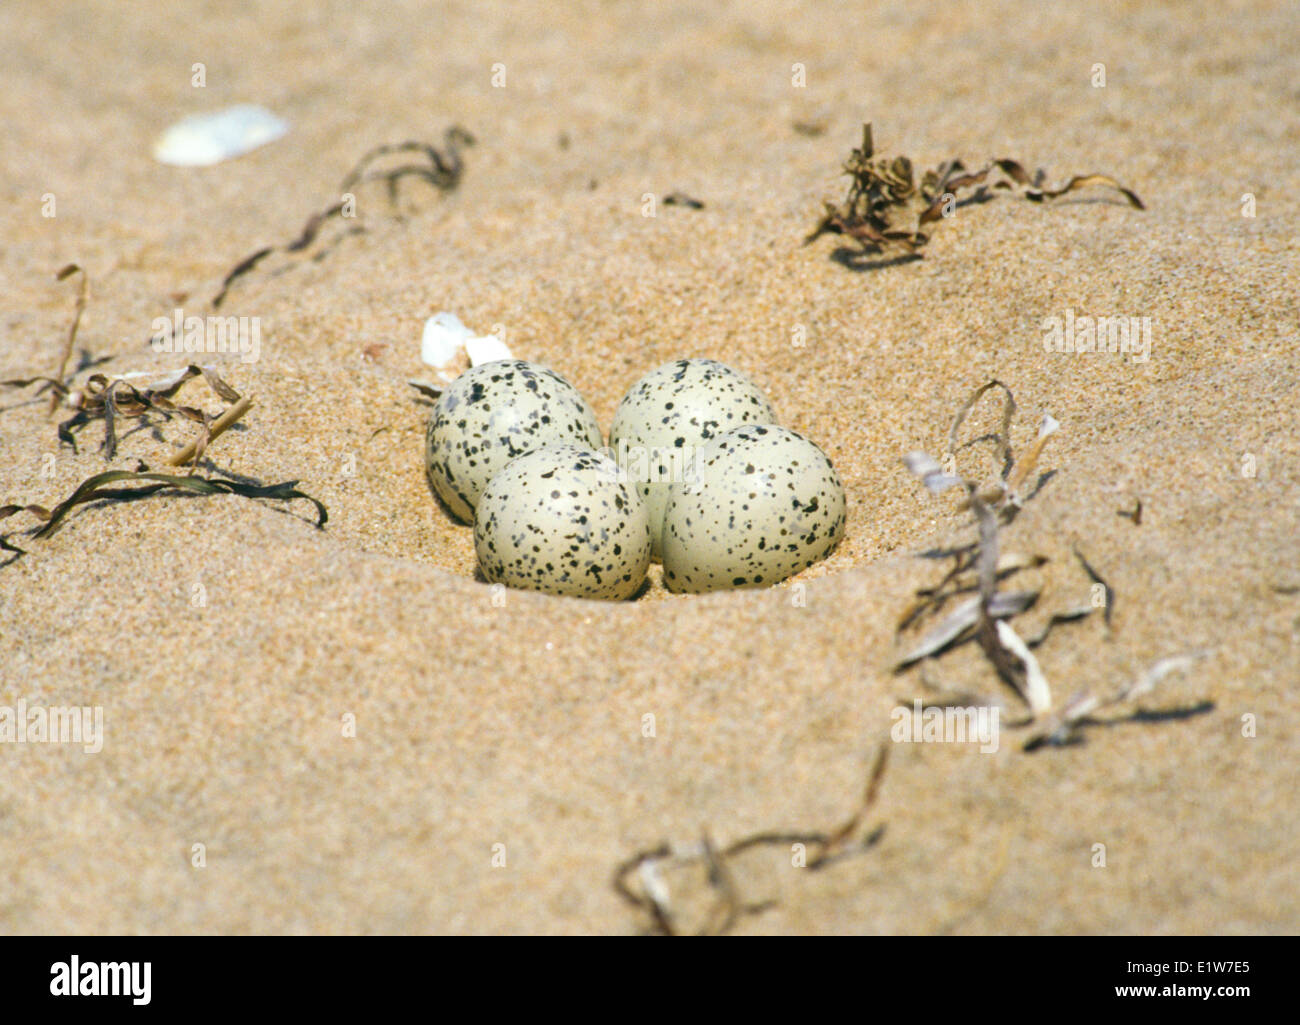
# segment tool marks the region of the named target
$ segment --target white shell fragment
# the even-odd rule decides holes
[[[463,324],[454,313],[444,311],[436,314],[428,319],[424,326],[421,344],[421,358],[425,364],[439,368],[446,366],[456,358],[468,339],[473,337],[473,332]]]
[[[509,360],[513,358],[512,354],[504,342],[493,334],[468,339],[465,344],[467,354],[473,367],[486,363],[503,360]]]
[[[284,136],[289,129],[289,124],[261,107],[253,105],[238,105],[215,113],[190,115],[170,126],[156,141],[153,148],[153,156],[159,163],[183,167],[210,166],[247,153]]]
[[[441,311],[428,319],[424,327],[421,345],[421,356],[424,363],[439,369],[446,368],[455,361],[463,348],[473,368],[485,363],[513,359],[512,354],[503,341],[493,334],[478,336],[462,322],[456,314],[446,311]]]

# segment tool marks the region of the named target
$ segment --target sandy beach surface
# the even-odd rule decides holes
[[[148,345],[154,317],[206,313],[228,270],[258,248],[289,244],[372,146],[471,132],[458,187],[357,185],[355,219],[330,221],[302,251],[274,253],[232,284],[220,313],[259,318],[258,356],[202,355],[254,408],[209,448],[199,472],[267,484],[296,480],[330,512],[320,531],[310,503],[171,494],[78,507],[52,537],[31,538],[25,512],[0,523],[26,555],[0,567],[0,705],[101,708],[102,751],[66,743],[0,743],[0,931],[7,933],[635,933],[654,924],[611,885],[618,865],[661,844],[726,846],[756,833],[830,832],[853,812],[876,750],[890,746],[889,768],[860,832],[886,826],[872,848],[809,872],[788,843],[753,849],[727,866],[742,903],[773,903],[732,923],[735,933],[1281,933],[1299,929],[1300,443],[1297,439],[1300,27],[1288,3],[1236,3],[1192,14],[1184,5],[969,3],[651,5],[448,3],[281,5],[267,12],[188,2],[146,8],[103,1],[76,15],[24,3],[0,8],[1,381],[55,371],[80,280],[54,280],[73,261],[90,279],[76,345],[106,374],[179,369],[191,358]],[[610,604],[494,590],[476,578],[473,539],[432,501],[420,461],[429,404],[406,382],[437,377],[419,358],[423,321],[442,309],[560,372],[588,397],[606,430],[621,395],[641,374],[670,359],[707,355],[760,381],[783,423],[817,442],[833,460],[849,494],[848,534],[830,559],[769,590],[671,596],[657,578],[638,601]],[[1078,554],[1114,589],[1110,613],[1056,626],[1036,653],[1058,708],[1077,692],[1113,695],[1164,658],[1194,656],[1141,698],[1099,711],[1076,743],[1025,752],[1024,707],[973,643],[900,675],[892,665],[918,638],[895,630],[918,589],[937,585],[951,562],[921,554],[974,539],[956,494],[930,495],[901,463],[905,452],[946,453],[951,419],[974,388],[995,377],[1015,392],[1014,448],[1026,451],[1045,413],[1062,424],[1038,462],[1044,485],[1000,537],[1003,552],[1047,560],[1004,584],[1041,593],[1013,626],[1026,638],[1094,593]],[[862,258],[842,235],[802,241],[847,185],[841,166],[871,121],[880,155],[908,154],[919,168],[1012,156],[1057,182],[1100,171],[1137,191],[1145,211],[1098,187],[1036,204],[1005,191],[936,225],[919,261]],[[189,420],[119,421],[117,456],[105,460],[99,420],[60,446],[48,395],[0,389],[0,503],[55,505],[92,473],[164,463],[198,432]],[[209,168],[165,167],[150,156],[153,140],[179,117],[259,103],[290,123],[281,140]],[[926,694],[926,685],[1005,701],[998,745],[892,742],[892,710]],[[1046,352],[1043,322],[1068,315],[1149,318],[1150,354]],[[679,928],[698,927],[712,898],[696,867],[662,868]],[[988,395],[961,431],[967,440],[998,427],[999,401]],[[956,453],[961,473],[995,476],[987,444]],[[225,406],[199,379],[176,396],[213,414]],[[704,205],[663,204],[676,191]]]

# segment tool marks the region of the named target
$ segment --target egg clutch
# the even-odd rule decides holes
[[[430,485],[456,519],[473,524],[478,565],[487,581],[559,595],[618,600],[630,598],[642,588],[651,561],[662,561],[664,584],[675,593],[696,593],[773,585],[826,557],[843,536],[846,519],[845,493],[829,459],[815,444],[776,423],[776,414],[760,388],[747,375],[711,359],[684,359],[659,367],[634,384],[617,406],[607,447],[591,407],[575,388],[548,367],[516,359],[483,363],[461,374],[439,397],[426,430],[425,465]]]

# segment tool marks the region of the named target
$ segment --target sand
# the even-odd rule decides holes
[[[1045,412],[1063,424],[1038,466],[1053,475],[1002,536],[1004,550],[1050,560],[1024,579],[1043,593],[1016,625],[1024,637],[1091,594],[1074,548],[1115,588],[1113,615],[1060,626],[1037,651],[1058,702],[1085,688],[1112,694],[1164,656],[1199,655],[1139,702],[1101,714],[1203,708],[1197,715],[1088,728],[1079,744],[1025,753],[1026,730],[1004,726],[996,754],[969,743],[896,744],[870,826],[887,825],[875,848],[812,873],[775,848],[739,867],[746,899],[778,901],[734,926],[749,933],[1257,933],[1300,929],[1296,803],[1300,606],[1297,398],[1296,76],[1300,29],[1288,4],[1248,3],[1189,17],[1180,5],[1105,4],[1042,12],[1036,4],[731,5],[724,9],[475,4],[289,7],[252,16],[185,2],[148,10],[103,1],[75,21],[25,4],[0,10],[3,335],[0,380],[54,370],[77,288],[52,273],[75,260],[91,279],[78,341],[110,373],[179,367],[187,359],[149,348],[150,321],[177,308],[202,315],[229,267],[258,248],[290,241],[370,146],[470,129],[462,185],[446,194],[407,180],[392,209],[381,185],[358,189],[360,234],[330,230],[298,260],[278,254],[234,285],[222,313],[261,318],[260,358],[207,357],[255,407],[210,449],[202,470],[299,485],[329,506],[321,531],[308,504],[175,496],[83,508],[0,572],[0,704],[100,706],[106,725],[102,752],[65,744],[0,744],[0,929],[7,933],[631,933],[649,923],[610,886],[618,863],[661,842],[727,844],[761,830],[828,830],[850,813],[895,707],[923,693],[920,672],[893,675],[898,616],[948,565],[918,554],[972,537],[956,496],[927,494],[899,459],[913,449],[943,455],[952,416],[973,388],[995,376],[1015,390],[1014,444],[1023,452]],[[423,320],[444,308],[570,378],[607,426],[623,390],[656,364],[690,355],[722,359],[761,381],[782,419],[828,452],[849,492],[848,536],[830,559],[775,589],[682,598],[661,589],[618,606],[510,592],[501,605],[475,576],[472,537],[432,503],[420,463],[427,404],[413,391]],[[1058,182],[1082,172],[1111,173],[1145,198],[1142,212],[1097,189],[1040,206],[1004,194],[938,225],[921,261],[863,269],[834,256],[843,239],[802,240],[846,183],[839,170],[869,120],[881,154],[906,153],[923,166],[1012,155]],[[93,472],[163,463],[196,433],[182,420],[129,433],[106,464],[97,423],[60,448],[47,404],[29,389],[0,392],[0,501],[56,503]],[[260,102],[293,125],[282,141],[208,169],[167,168],[150,159],[151,140],[181,115]],[[1043,318],[1074,315],[1150,317],[1151,357],[1044,352]],[[1020,705],[970,645],[927,666],[928,680]],[[215,412],[224,405],[195,381],[179,397]],[[987,477],[987,447],[961,453],[963,472]],[[706,204],[642,209],[678,189]],[[969,438],[997,423],[991,400],[968,425]]]

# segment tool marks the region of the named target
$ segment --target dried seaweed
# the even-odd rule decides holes
[[[1029,639],[1025,642],[1029,648],[1036,648],[1042,645],[1048,638],[1057,625],[1074,622],[1087,617],[1096,610],[1089,605],[1081,605],[1053,613],[1037,635]]]
[[[104,421],[104,437],[101,447],[105,460],[116,457],[118,441],[116,422],[118,417],[141,418],[152,412],[167,420],[176,413],[200,425],[201,437],[185,449],[185,458],[173,460],[172,465],[178,465],[191,457],[197,463],[208,443],[236,421],[252,405],[210,367],[191,364],[176,373],[154,375],[152,386],[140,389],[130,382],[129,375],[108,376],[101,373],[92,375],[83,385],[75,389],[54,378],[34,378],[1,382],[4,386],[25,387],[37,381],[45,381],[76,413],[57,425],[58,440],[78,451],[74,431],[97,419]],[[218,397],[235,405],[214,418],[198,407],[178,405],[171,398],[188,381],[199,376]]]
[[[266,257],[276,251],[275,247],[263,247],[237,263],[225,276],[218,292],[211,301],[211,305],[214,310],[220,307],[232,284],[241,277],[250,272]]]
[[[413,176],[426,181],[436,188],[446,190],[456,187],[463,173],[462,146],[472,146],[475,141],[473,136],[461,126],[453,126],[444,133],[444,151],[440,151],[430,144],[416,141],[380,145],[367,152],[343,181],[340,191],[347,192],[356,186],[372,181],[385,181],[395,199],[396,184],[402,177]],[[385,171],[369,171],[370,165],[380,158],[396,153],[412,153],[423,155],[428,164],[405,164]]]
[[[1033,606],[1038,598],[1038,591],[996,592],[986,603],[982,594],[964,602],[927,633],[895,666],[895,672],[901,672],[917,662],[937,655],[971,638],[980,624],[990,620],[995,621],[1017,615]]]
[[[1025,721],[1008,725],[1037,726],[1024,745],[1025,750],[1074,741],[1081,726],[1097,723],[1089,713],[1148,694],[1166,672],[1190,663],[1189,655],[1165,659],[1118,694],[1102,700],[1086,687],[1055,711],[1049,682],[1034,652],[1059,624],[1082,620],[1095,611],[1091,605],[1079,605],[1054,613],[1036,637],[1024,641],[1008,621],[1033,604],[1037,591],[999,592],[998,583],[1023,568],[1039,565],[1046,560],[1020,557],[1008,561],[999,557],[999,526],[1009,523],[1033,493],[1022,495],[1023,484],[1034,469],[1047,442],[1060,426],[1050,415],[1043,415],[1034,443],[1017,459],[1010,445],[1010,423],[1016,407],[1011,391],[995,379],[975,390],[958,411],[948,437],[952,454],[970,446],[958,444],[959,429],[977,402],[992,389],[1000,387],[1005,397],[999,430],[978,440],[992,440],[1002,461],[998,480],[982,485],[945,470],[937,460],[922,452],[907,453],[903,463],[935,494],[959,485],[967,494],[962,506],[973,512],[978,540],[943,553],[954,557],[954,564],[936,586],[919,589],[912,604],[902,613],[897,629],[899,633],[924,619],[938,615],[948,600],[974,589],[979,593],[962,601],[928,632],[894,667],[899,673],[920,662],[925,683],[924,661],[974,637],[1003,682],[1021,699],[1029,714]],[[1073,552],[1089,580],[1105,590],[1104,620],[1110,629],[1116,593],[1075,545]],[[1193,708],[1155,713],[1134,713],[1133,719],[1156,722],[1203,712],[1214,706],[1203,701]],[[962,701],[977,704],[1001,704],[995,699],[962,697]],[[941,704],[962,703],[949,696]]]
[[[663,205],[668,206],[683,206],[695,210],[703,209],[706,204],[680,191],[676,191],[666,196],[663,201]]]
[[[881,745],[872,763],[860,802],[847,820],[829,832],[773,831],[751,834],[718,851],[706,830],[697,845],[675,846],[667,842],[638,853],[618,866],[613,877],[613,887],[622,899],[649,916],[651,931],[663,935],[682,935],[686,932],[662,872],[666,869],[702,866],[713,900],[696,934],[719,935],[730,931],[742,916],[756,914],[776,906],[775,900],[747,902],[740,893],[731,870],[731,861],[746,851],[766,846],[787,847],[801,843],[809,853],[805,868],[816,872],[839,860],[872,849],[884,835],[884,826],[876,827],[855,843],[864,819],[878,798],[888,761],[889,745]],[[630,884],[634,877],[639,883],[639,891]]]
[[[74,314],[54,378],[61,383],[65,378],[66,367],[75,343],[77,331],[88,300],[89,278],[81,267],[74,263],[67,265],[57,273],[56,280],[63,281],[75,274],[80,274],[80,281]],[[58,405],[58,396],[57,391],[51,401],[51,412]]]
[[[792,122],[791,127],[797,133],[806,137],[814,138],[825,134],[828,126],[825,122],[821,121],[796,120]]]
[[[1212,702],[1202,701],[1186,709],[1166,710],[1155,713],[1137,711],[1128,716],[1105,720],[1095,718],[1092,713],[1136,699],[1152,692],[1158,682],[1171,672],[1191,666],[1195,661],[1204,656],[1202,651],[1160,659],[1114,695],[1103,699],[1086,690],[1078,692],[1058,711],[1043,721],[1025,742],[1023,750],[1032,751],[1047,745],[1060,746],[1076,742],[1082,729],[1088,726],[1108,725],[1128,721],[1156,721],[1185,718],[1210,711],[1214,706]]]
[[[404,178],[414,177],[441,191],[449,191],[458,185],[463,173],[462,146],[474,145],[474,136],[459,126],[453,126],[446,131],[442,150],[426,142],[412,141],[380,145],[367,152],[340,182],[339,192],[345,194],[360,186],[373,182],[385,182],[390,202],[396,204],[398,183]],[[214,310],[220,307],[235,282],[252,271],[267,257],[276,252],[300,253],[315,241],[324,225],[344,212],[348,205],[341,200],[310,216],[297,236],[285,245],[263,247],[241,260],[227,273],[210,305]],[[413,154],[423,159],[380,170],[371,169],[374,163],[395,154]]]
[[[896,631],[901,633],[921,617],[933,614],[943,609],[948,600],[962,594],[979,590],[979,583],[972,570],[965,566],[962,559],[958,558],[954,565],[936,586],[917,589],[917,598],[905,611],[896,625]],[[996,576],[999,581],[1005,580],[1023,570],[1036,569],[1048,561],[1045,556],[1037,555],[1029,556],[1007,553],[1000,554],[997,561]],[[971,548],[964,548],[963,552],[970,552]],[[1016,612],[1029,608],[1028,604]],[[1000,599],[1010,595],[999,595]],[[1032,592],[1035,598],[1038,592]]]
[[[1003,460],[1002,479],[1006,479],[1012,467],[1013,457],[1010,442],[1010,426],[1017,409],[1013,394],[1001,380],[993,379],[975,390],[958,411],[950,428],[948,450],[954,455],[964,447],[958,445],[959,431],[969,413],[985,394],[995,388],[1001,389],[1004,395],[1003,412],[999,431],[994,437]]]
[[[976,589],[980,597],[962,603],[933,629],[895,667],[896,672],[976,636],[1012,684],[1024,683],[1000,640],[994,621],[1016,615],[1032,606],[1038,592],[997,593],[997,583],[1024,568],[1034,568],[1046,560],[1039,556],[999,559],[997,526],[1010,522],[1027,499],[1019,493],[1024,480],[1035,467],[1049,438],[1060,428],[1052,417],[1044,415],[1035,442],[1024,456],[1016,460],[1010,441],[1010,427],[1017,408],[1012,391],[996,378],[975,389],[958,410],[949,431],[950,457],[981,440],[992,441],[1001,465],[996,480],[982,484],[945,471],[941,463],[922,451],[905,454],[903,463],[935,495],[957,486],[967,492],[962,506],[972,511],[978,530],[978,540],[953,550],[954,564],[936,586],[917,590],[915,601],[904,611],[897,628],[899,632],[943,609],[949,598]],[[1003,393],[1003,410],[996,433],[959,444],[960,429],[980,399],[996,388]]]
[[[304,499],[312,503],[317,511],[316,528],[323,528],[329,517],[324,503],[297,488],[298,480],[263,486],[228,479],[170,475],[151,472],[143,466],[139,471],[116,470],[97,474],[83,481],[70,496],[50,510],[35,504],[8,504],[0,507],[0,521],[21,512],[26,512],[42,521],[43,525],[31,532],[32,538],[41,539],[56,533],[66,516],[77,506],[100,500],[132,501],[148,497],[168,489],[175,489],[201,495],[233,494],[252,499],[274,499],[284,501]],[[123,481],[149,481],[139,488],[112,488],[108,486]],[[22,552],[7,541],[11,534],[0,537],[0,546],[9,551]]]
[[[1073,552],[1091,581],[1104,589],[1105,601],[1103,612],[1103,617],[1107,627],[1111,627],[1116,594],[1114,589],[1093,567],[1075,545]]]
[[[969,171],[960,160],[950,160],[916,178],[911,160],[903,155],[891,158],[875,157],[871,123],[864,124],[862,146],[852,151],[843,169],[852,181],[842,204],[825,203],[825,214],[805,240],[805,245],[828,233],[845,235],[856,241],[866,253],[900,252],[915,257],[930,239],[921,229],[944,218],[958,205],[988,201],[995,190],[1015,191],[1025,199],[1041,203],[1093,185],[1118,190],[1135,209],[1146,209],[1139,196],[1113,179],[1101,174],[1075,175],[1059,189],[1044,188],[1045,172],[1040,169],[1031,175],[1019,161],[1007,158],[991,159],[981,170]],[[963,190],[970,194],[958,199]]]
[[[914,452],[904,457],[905,464],[935,494],[957,485],[967,491],[963,506],[971,511],[977,528],[977,541],[955,551],[956,562],[937,587],[918,591],[917,600],[900,621],[899,629],[942,608],[945,599],[970,587],[967,578],[973,573],[979,595],[962,603],[936,626],[895,667],[896,673],[974,637],[1002,680],[1021,698],[1033,718],[1046,714],[1051,708],[1050,688],[1029,643],[1025,642],[1007,621],[1032,605],[1038,592],[998,592],[998,582],[1009,574],[999,574],[999,525],[1010,522],[1025,500],[1019,491],[1036,464],[1049,438],[1060,428],[1048,414],[1043,417],[1036,440],[1023,457],[1016,459],[1010,440],[1010,428],[1017,406],[1008,386],[993,379],[975,390],[958,410],[949,433],[949,450],[953,454],[970,446],[959,444],[960,429],[976,404],[993,389],[1002,390],[1003,408],[998,431],[982,440],[992,440],[1001,464],[997,480],[984,485],[943,471],[938,462],[924,453]],[[1035,560],[1018,560],[1016,566],[1036,565]],[[1079,618],[1071,613],[1063,619],[1053,618],[1052,623]],[[1046,638],[1045,630],[1036,643]]]
[[[436,402],[445,390],[446,387],[416,380],[409,380],[408,384],[417,390],[424,396]]]
[[[1038,715],[1050,708],[1050,691],[1035,658],[1008,623],[994,614],[994,604],[997,597],[996,569],[998,548],[998,523],[993,511],[971,487],[969,503],[978,525],[979,535],[977,560],[980,598],[978,608],[979,616],[975,631],[978,642],[1005,682],[1012,686],[1029,707],[1031,714]],[[1008,406],[1014,408],[1014,403],[1008,390]],[[1011,461],[1010,446],[1006,444],[1007,461]]]

